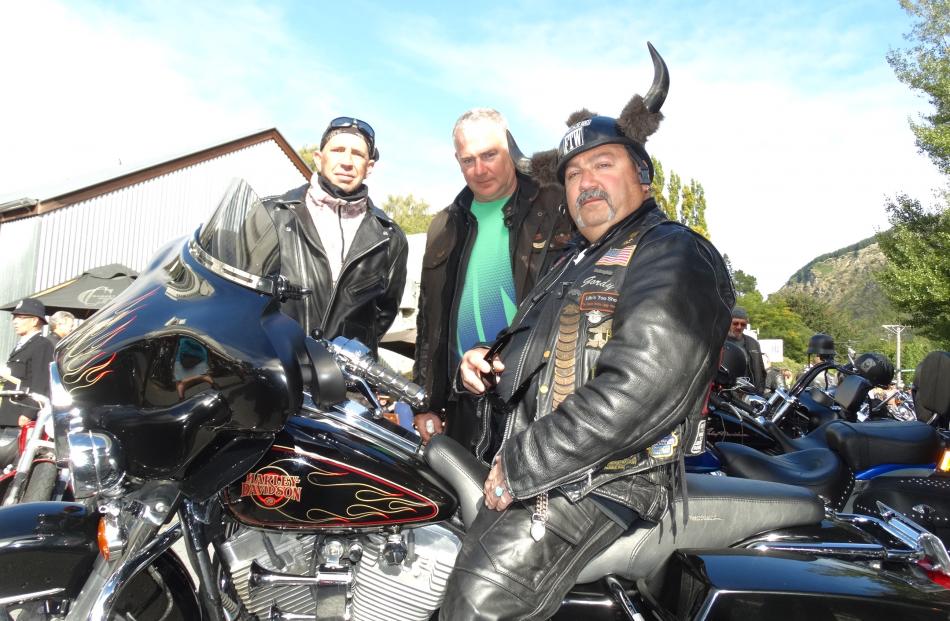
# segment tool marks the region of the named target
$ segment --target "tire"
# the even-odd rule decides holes
[[[34,461],[29,480],[20,502],[25,503],[39,501],[47,501],[51,499],[54,486],[57,474],[57,468],[54,462],[43,460],[45,461]]]

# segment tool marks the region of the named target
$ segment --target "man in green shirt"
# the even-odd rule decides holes
[[[436,216],[429,229],[421,279],[414,378],[429,393],[428,411],[417,414],[414,423],[425,441],[434,433],[445,432],[473,451],[489,420],[483,420],[475,410],[473,400],[452,394],[451,381],[463,353],[478,343],[489,342],[510,323],[522,298],[532,289],[539,275],[560,255],[572,235],[572,224],[564,206],[564,191],[560,185],[540,186],[535,180],[518,172],[509,149],[509,134],[505,118],[496,110],[478,107],[461,115],[453,129],[455,156],[467,185],[451,204]]]

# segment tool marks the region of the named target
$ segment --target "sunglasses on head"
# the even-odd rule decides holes
[[[327,129],[324,133],[325,136],[334,129],[340,129],[352,127],[356,128],[367,140],[370,153],[374,153],[375,149],[375,133],[372,127],[364,121],[351,117],[337,117],[330,122]]]

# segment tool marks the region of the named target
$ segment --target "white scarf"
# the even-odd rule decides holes
[[[320,187],[315,174],[311,181],[306,200],[307,207],[328,257],[334,286],[338,280],[342,266],[367,208],[366,198],[350,201],[334,197],[328,194]]]

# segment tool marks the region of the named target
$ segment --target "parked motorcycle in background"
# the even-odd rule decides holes
[[[166,246],[131,287],[62,342],[52,369],[56,453],[68,467],[76,502],[26,503],[0,508],[0,616],[27,620],[167,619],[428,620],[437,612],[466,528],[480,509],[486,468],[452,440],[440,434],[423,448],[415,435],[382,417],[375,390],[419,405],[421,389],[379,366],[357,341],[311,339],[280,310],[280,299],[305,294],[280,276],[277,235],[268,212],[245,182],[232,185],[213,216],[192,238]],[[658,525],[639,523],[581,570],[556,619],[867,618],[882,616],[923,621],[950,617],[950,556],[938,538],[884,506],[880,518],[830,512],[808,489],[767,482],[687,474],[688,501],[677,499]],[[187,565],[170,549],[180,539],[185,545]]]
[[[44,395],[21,391],[0,391],[0,398],[16,399],[24,403],[35,403],[38,412],[36,420],[20,428],[18,437],[0,448],[0,496],[2,507],[21,502],[28,502],[50,500],[55,496],[56,482],[60,482],[60,498],[65,490],[66,478],[58,476],[52,438],[52,410],[50,402]]]

